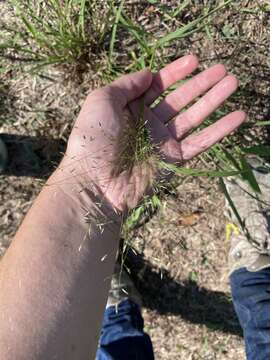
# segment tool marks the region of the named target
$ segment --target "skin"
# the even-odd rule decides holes
[[[145,120],[153,142],[157,145],[157,151],[169,162],[182,162],[191,159],[236,129],[246,119],[243,111],[236,111],[225,116],[214,124],[198,133],[186,136],[189,131],[197,126],[237,89],[236,77],[227,74],[223,65],[216,65],[202,72],[168,95],[154,107],[149,107],[168,87],[189,75],[199,65],[196,56],[188,55],[173,62],[154,75],[147,70],[122,77],[106,87],[94,91],[88,96],[71,133],[64,158],[43,189],[28,213],[0,264],[0,357],[6,360],[57,359],[94,359],[104,310],[117,253],[121,222],[127,209],[135,206],[150,187],[149,177],[156,175],[141,165],[115,174],[115,168],[119,160],[119,143],[128,120],[131,127],[143,103]],[[204,95],[183,113],[178,112],[200,95]]]

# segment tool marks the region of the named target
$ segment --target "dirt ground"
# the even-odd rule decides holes
[[[145,328],[152,338],[156,359],[215,360],[231,359],[240,360],[245,359],[241,329],[233,310],[228,281],[227,254],[229,245],[225,239],[224,199],[215,180],[184,178],[173,195],[167,195],[164,200],[164,207],[143,226],[134,231],[134,245],[139,255],[130,259],[130,268],[144,301]],[[61,158],[70,129],[90,86],[98,85],[98,77],[88,75],[80,85],[64,81],[60,71],[49,69],[41,76],[32,77],[15,71],[0,79],[0,132],[8,147],[9,163],[7,170],[0,177],[0,257],[4,254],[25,214],[31,205],[47,178]],[[218,16],[214,22],[211,38],[202,30],[172,49],[170,59],[191,51],[202,59],[201,68],[218,61],[224,62],[231,71],[240,77],[240,91],[230,102],[231,108],[236,108],[240,102],[249,113],[250,121],[267,119],[269,115],[269,57],[267,53],[267,38],[269,44],[269,14],[259,8],[266,2],[260,1],[239,1]],[[142,22],[146,18],[143,7],[138,16]],[[158,21],[158,12],[151,15]],[[193,17],[192,8],[187,16]]]

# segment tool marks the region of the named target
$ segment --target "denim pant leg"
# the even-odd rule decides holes
[[[244,333],[245,344],[247,357],[248,360],[270,360],[270,267],[256,272],[250,272],[243,268],[241,269],[234,271],[230,277],[231,286],[234,306]]]
[[[129,300],[125,300],[116,307],[112,305],[105,310],[104,316],[100,340],[100,345],[97,352],[96,360],[154,360],[153,350],[151,341],[148,335],[143,330],[144,322],[138,305]]]

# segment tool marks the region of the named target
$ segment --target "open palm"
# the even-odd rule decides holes
[[[145,125],[149,130],[152,141],[157,145],[158,152],[169,162],[182,162],[190,159],[207,149],[237,128],[245,120],[245,113],[238,111],[233,112],[225,116],[214,124],[194,134],[188,135],[190,131],[198,126],[228,98],[237,89],[237,79],[231,75],[227,75],[225,67],[221,64],[215,65],[193,77],[178,88],[167,95],[156,106],[152,105],[169,87],[188,76],[199,65],[196,57],[192,55],[187,55],[175,61],[153,75],[147,70],[124,76],[105,87],[94,91],[89,95],[84,104],[69,139],[66,155],[62,163],[62,169],[84,188],[95,186],[117,210],[122,210],[136,206],[154,178],[156,168],[149,163],[138,163],[131,169],[124,169],[118,171],[121,161],[120,150],[124,142],[126,150],[130,152],[129,143],[130,139],[126,135],[127,122],[131,128],[143,105]],[[178,113],[202,94],[203,95],[185,111]]]

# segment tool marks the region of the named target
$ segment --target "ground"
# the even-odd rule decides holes
[[[241,329],[233,310],[228,281],[227,254],[229,245],[225,238],[224,199],[216,181],[205,178],[186,178],[180,180],[174,194],[168,194],[164,197],[163,208],[152,216],[145,224],[134,231],[133,238],[137,256],[133,255],[130,261],[130,269],[144,300],[143,312],[145,320],[145,328],[152,338],[156,359],[192,359],[217,360],[230,359],[241,360],[245,358]],[[5,173],[0,176],[0,256],[4,254],[24,216],[49,175],[60,160],[72,124],[87,92],[99,83],[98,77],[88,74],[79,85],[64,79],[61,70],[48,69],[42,76],[32,76],[14,71],[0,78],[0,131],[9,149],[9,165]],[[216,17],[210,38],[204,29],[168,51],[170,59],[191,50],[202,59],[201,68],[218,61],[224,62],[231,71],[240,77],[240,92],[229,102],[232,109],[240,105],[249,112],[250,121],[266,120],[269,113],[269,57],[267,53],[267,29],[270,20],[262,9],[264,1],[235,1],[233,5]],[[158,12],[149,4],[134,12],[134,16],[147,25],[148,17],[157,26]],[[191,18],[196,10],[195,4],[186,15]],[[167,4],[174,2],[162,1]]]

